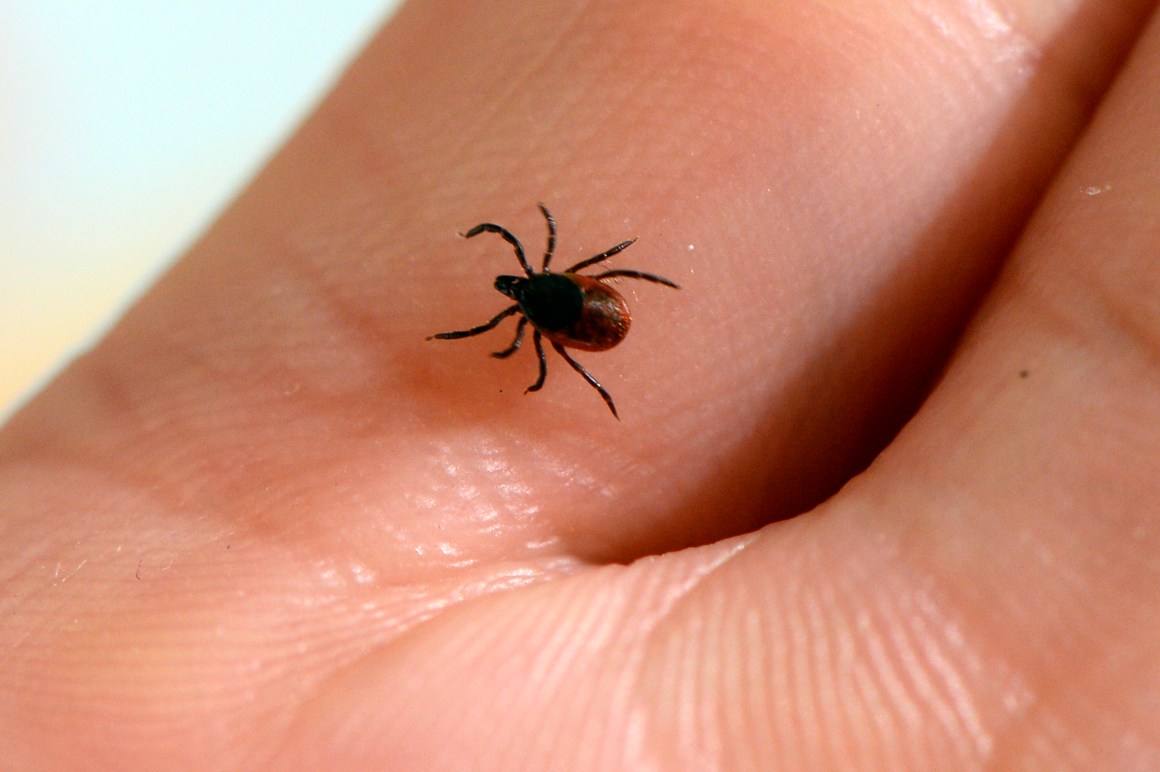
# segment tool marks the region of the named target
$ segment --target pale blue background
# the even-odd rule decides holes
[[[93,338],[184,247],[258,167],[400,0],[183,0],[175,3],[156,0],[0,0],[0,420],[48,375]]]

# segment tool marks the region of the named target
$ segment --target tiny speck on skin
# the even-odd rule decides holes
[[[1020,379],[1025,379],[1029,377],[1029,370],[1023,369],[1019,371],[1018,375]]]

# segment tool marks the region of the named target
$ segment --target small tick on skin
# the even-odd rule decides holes
[[[495,279],[494,288],[516,302],[484,324],[470,329],[436,334],[426,339],[456,339],[475,336],[493,329],[509,316],[519,315],[514,341],[506,349],[492,353],[492,357],[505,358],[520,349],[526,326],[530,323],[533,329],[533,342],[539,361],[539,377],[524,393],[540,391],[546,379],[547,363],[541,339],[545,337],[570,366],[598,391],[615,417],[620,419],[610,394],[585,368],[567,353],[566,347],[589,351],[602,351],[614,347],[627,336],[631,320],[629,309],[623,297],[604,280],[616,278],[636,278],[679,289],[677,284],[666,278],[634,270],[616,269],[593,275],[580,275],[578,271],[604,261],[629,247],[636,239],[625,241],[599,254],[581,261],[562,272],[553,272],[548,269],[556,244],[556,222],[546,207],[541,203],[539,207],[547,222],[548,240],[540,272],[535,272],[528,262],[521,242],[505,228],[491,223],[481,223],[462,235],[471,238],[485,232],[498,234],[512,246],[526,277],[502,275]]]

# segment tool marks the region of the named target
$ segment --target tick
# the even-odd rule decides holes
[[[549,238],[539,273],[530,266],[521,242],[507,229],[492,223],[481,223],[464,234],[464,238],[472,238],[482,233],[496,233],[511,245],[526,276],[501,275],[495,279],[494,288],[515,302],[486,323],[469,329],[435,334],[427,339],[459,339],[478,335],[493,329],[510,316],[519,315],[513,342],[505,349],[491,353],[494,358],[506,358],[520,349],[528,323],[534,329],[532,338],[539,363],[539,377],[524,393],[539,391],[543,387],[547,373],[547,361],[541,339],[546,337],[558,354],[599,393],[615,417],[619,418],[613,399],[601,383],[567,352],[567,347],[587,351],[602,351],[614,347],[627,336],[631,320],[630,311],[624,299],[606,280],[617,278],[640,279],[679,289],[678,285],[669,279],[640,271],[624,269],[608,270],[595,275],[581,275],[579,271],[607,260],[633,244],[637,239],[622,242],[561,272],[550,271],[549,266],[556,245],[557,233],[555,219],[543,204],[538,205],[547,222]]]

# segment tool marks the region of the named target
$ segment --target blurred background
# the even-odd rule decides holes
[[[217,0],[111,0],[99,4],[69,0],[0,0],[0,422],[73,356],[99,336],[209,222],[294,127],[401,0],[300,0],[296,2]]]

